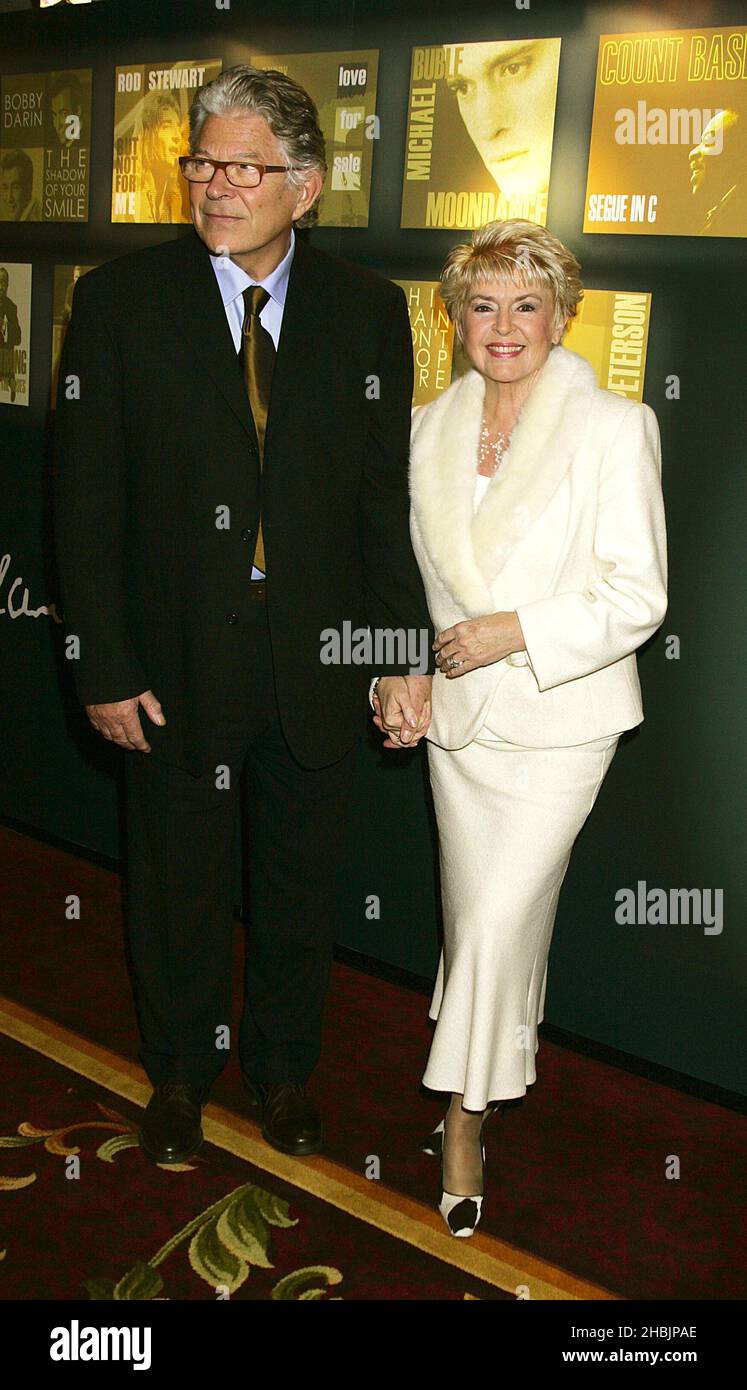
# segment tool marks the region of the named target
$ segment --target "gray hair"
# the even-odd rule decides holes
[[[228,116],[252,113],[263,117],[283,149],[284,162],[294,167],[285,174],[286,184],[300,191],[312,171],[317,170],[325,177],[327,166],[324,136],[319,124],[317,107],[308,92],[292,79],[277,69],[261,69],[247,65],[236,65],[222,73],[199,90],[189,110],[189,150],[194,153],[207,115]],[[320,196],[294,224],[298,230],[312,225],[318,221]]]

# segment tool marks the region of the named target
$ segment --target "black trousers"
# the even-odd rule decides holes
[[[225,707],[216,711],[209,768],[200,778],[161,761],[154,753],[125,752],[128,856],[128,938],[141,1043],[139,1057],[152,1084],[177,1080],[209,1085],[225,1067],[230,1049],[232,911],[235,832],[241,773],[245,773],[249,918],[243,1007],[237,1048],[243,1070],[257,1082],[306,1081],[319,1057],[323,1008],[332,957],[335,897],[336,851],[347,812],[357,748],[333,765],[317,771],[296,764],[282,734],[277,707],[265,603],[255,599],[239,642]],[[303,673],[299,671],[299,698],[303,699]]]

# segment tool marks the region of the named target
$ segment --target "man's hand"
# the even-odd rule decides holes
[[[88,717],[94,728],[105,738],[125,748],[149,752],[151,748],[143,734],[138,714],[138,704],[142,705],[151,721],[160,726],[165,725],[166,721],[157,698],[150,689],[139,696],[113,703],[95,704],[85,706]]]
[[[432,648],[437,652],[435,660],[440,671],[449,679],[455,679],[476,668],[494,663],[517,651],[526,650],[522,629],[516,612],[499,612],[460,622],[438,634]]]
[[[379,730],[387,735],[382,746],[386,748],[412,748],[425,736],[431,720],[431,696],[432,676],[387,676],[380,679],[373,697],[375,712],[373,722]]]

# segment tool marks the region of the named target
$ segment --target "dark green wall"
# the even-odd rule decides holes
[[[113,66],[156,58],[221,55],[226,65],[244,59],[251,43],[272,52],[372,47],[381,49],[378,105],[383,129],[374,160],[371,224],[367,230],[314,230],[313,243],[395,277],[436,279],[454,234],[398,229],[410,49],[412,44],[558,34],[563,38],[548,226],[579,255],[587,287],[650,290],[653,296],[645,395],[660,420],[670,547],[671,599],[664,627],[639,657],[647,719],[638,731],[623,740],[591,819],[576,846],[560,905],[550,962],[546,1021],[620,1050],[732,1090],[746,1092],[743,1038],[745,958],[744,854],[744,564],[745,418],[744,405],[745,241],[581,234],[598,34],[651,28],[651,7],[549,2],[520,13],[510,4],[373,3],[251,4],[233,0],[230,12],[213,12],[210,3],[105,0],[93,7],[0,17],[2,68],[9,73],[78,65],[95,69],[91,213],[88,225],[0,225],[0,257],[33,263],[31,402],[27,410],[0,405],[0,553],[13,557],[0,596],[5,608],[10,581],[22,574],[32,608],[57,597],[48,530],[48,403],[53,266],[102,260],[180,233],[169,228],[112,226],[109,220]],[[0,614],[3,710],[0,816],[112,856],[120,854],[119,752],[95,739],[74,700],[59,649],[59,632],[46,617],[13,619]],[[436,850],[424,776],[425,749],[405,762],[379,751],[373,738],[362,750],[354,813],[340,835],[344,842],[338,940],[357,951],[429,978],[434,974],[438,950]],[[650,886],[724,889],[725,921],[721,936],[707,936],[697,926],[619,926],[614,919],[614,893],[642,879]],[[742,5],[694,1],[662,11],[660,25],[673,28],[745,22]],[[681,379],[681,400],[665,401],[664,379],[675,372]],[[679,661],[664,657],[668,633],[682,641]],[[380,896],[381,920],[366,920],[365,899]]]

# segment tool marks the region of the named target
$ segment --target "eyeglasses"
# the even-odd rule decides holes
[[[258,186],[266,172],[286,172],[295,166],[268,165],[233,161],[223,161],[205,158],[200,156],[180,156],[178,161],[184,177],[191,182],[208,184],[212,178],[217,168],[221,168],[232,186],[247,188]]]

